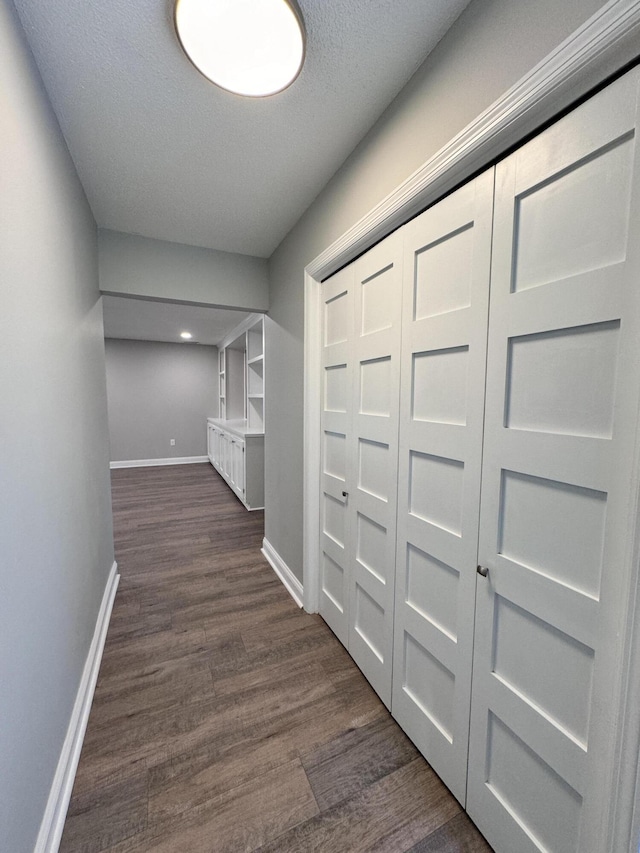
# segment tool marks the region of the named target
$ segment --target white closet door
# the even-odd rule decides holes
[[[400,444],[394,666],[392,713],[462,804],[465,800],[479,509],[494,172],[492,168],[405,226],[405,265]]]
[[[478,581],[467,809],[498,853],[603,853],[611,848],[602,833],[611,799],[615,727],[613,718],[622,654],[620,643],[628,594],[631,491],[638,406],[640,261],[639,257],[638,170],[634,160],[638,73],[634,72],[613,84],[497,166],[479,560],[490,571]]]
[[[351,432],[347,440],[348,470],[348,512],[351,543],[349,566],[349,652],[385,704],[390,707],[391,691],[397,501],[398,417],[400,374],[400,339],[402,279],[402,236],[396,232],[355,261],[353,357],[353,415]]]
[[[342,643],[348,647],[349,599],[347,576],[352,534],[347,512],[347,437],[351,434],[353,382],[353,332],[354,320],[353,307],[354,269],[352,264],[334,276],[322,285],[322,305],[323,311],[321,451],[322,466],[321,487],[320,549],[320,613]]]

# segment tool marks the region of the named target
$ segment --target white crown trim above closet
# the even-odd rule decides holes
[[[360,220],[306,266],[306,270],[313,279],[324,279],[403,223],[496,159],[527,136],[637,58],[640,29],[640,0],[611,0],[490,106]]]

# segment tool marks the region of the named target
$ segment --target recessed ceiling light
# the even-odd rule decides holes
[[[184,331],[180,333],[180,337],[186,340],[188,340],[192,338],[192,333],[191,333],[187,331]]]
[[[216,85],[233,93],[255,97],[261,97],[277,93],[289,86],[298,76],[304,60],[305,40],[303,21],[295,0],[176,0],[175,23],[179,39],[186,54],[199,71]]]

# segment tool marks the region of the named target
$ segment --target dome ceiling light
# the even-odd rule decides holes
[[[301,14],[294,0],[177,0],[175,7],[175,25],[179,40],[188,58],[203,75],[218,86],[232,93],[254,97],[263,97],[277,93],[288,87],[297,77],[303,64],[305,51],[305,33]]]

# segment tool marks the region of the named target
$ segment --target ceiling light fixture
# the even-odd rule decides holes
[[[187,331],[184,331],[180,333],[180,337],[186,340],[188,340],[192,338],[192,333],[191,333]]]
[[[302,17],[295,0],[175,0],[175,25],[179,40],[188,58],[203,75],[218,86],[233,93],[254,97],[263,97],[277,93],[288,87],[297,77],[303,64],[305,51],[305,33]]]

